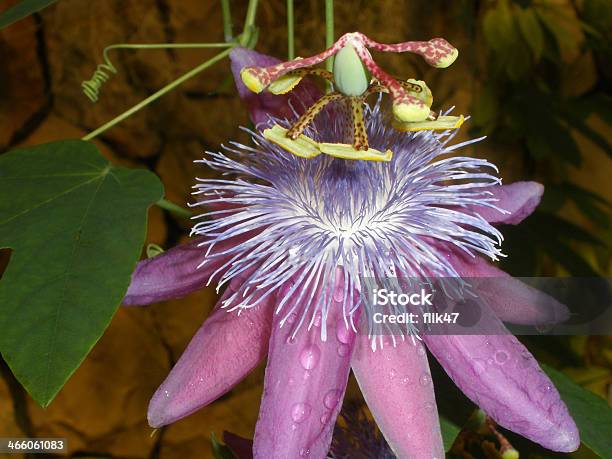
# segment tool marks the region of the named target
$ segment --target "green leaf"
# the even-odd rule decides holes
[[[544,35],[541,26],[533,9],[529,8],[524,9],[519,7],[516,10],[516,16],[519,29],[523,37],[528,44],[533,54],[536,61],[539,61],[542,55],[544,48]]]
[[[162,196],[163,190],[158,178],[149,171],[116,167],[110,164],[91,143],[80,141],[62,141],[11,151],[0,157],[0,248],[13,248],[12,257],[0,285],[0,351],[15,375],[37,402],[47,406],[103,333],[121,301],[142,248],[146,229],[147,208]]]
[[[444,447],[445,451],[449,451],[453,445],[457,436],[461,430],[456,424],[444,417],[440,415],[440,424],[443,440]]]
[[[39,11],[56,2],[58,0],[21,0],[21,1],[1,13],[0,14],[0,29],[8,26],[38,11]]]
[[[612,458],[612,415],[612,411],[602,399],[576,384],[563,374],[543,364],[541,366],[555,384],[575,421],[580,433],[581,441],[598,455],[605,459]]]

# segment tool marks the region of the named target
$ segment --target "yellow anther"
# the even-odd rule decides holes
[[[399,122],[393,119],[393,126],[396,130],[404,132],[412,132],[426,130],[434,130],[439,131],[459,128],[463,124],[464,120],[463,114],[459,116],[440,116],[434,120],[428,120],[413,122]]]
[[[287,93],[293,89],[302,80],[302,76],[296,75],[287,74],[282,76],[270,84],[268,87],[269,92],[278,95]]]
[[[391,160],[393,155],[392,151],[388,150],[384,153],[378,150],[371,148],[364,150],[356,150],[353,146],[348,144],[328,143],[319,143],[318,146],[321,152],[334,157],[352,160],[381,161],[387,162]]]
[[[432,92],[423,80],[407,79],[408,86],[407,84],[405,88],[408,93],[412,96],[422,101],[427,107],[431,107],[433,100]],[[415,86],[421,89],[418,91],[414,90],[417,88],[410,88],[410,86]]]
[[[296,140],[293,140],[287,136],[287,130],[278,125],[275,125],[271,128],[264,130],[263,134],[265,138],[293,154],[303,158],[312,158],[321,154],[317,142],[302,134],[300,134]]]
[[[405,103],[393,104],[393,108],[392,108],[395,119],[401,122],[411,122],[422,121],[426,119],[430,112],[430,108],[423,103],[419,102],[420,103]]]

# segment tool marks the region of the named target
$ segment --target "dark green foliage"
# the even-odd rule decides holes
[[[104,332],[121,301],[130,281],[131,274],[140,255],[146,231],[147,208],[162,196],[162,186],[156,176],[149,171],[115,167],[105,160],[93,144],[81,141],[62,141],[11,151],[0,157],[0,247],[13,249],[10,262],[0,284],[0,352],[17,378],[38,403],[47,406]]]

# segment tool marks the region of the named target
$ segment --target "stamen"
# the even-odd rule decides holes
[[[299,135],[303,133],[304,129],[312,122],[318,113],[328,104],[333,101],[341,99],[345,96],[339,93],[332,93],[323,96],[308,109],[291,128],[287,133],[287,136],[293,140],[297,139]]]
[[[302,115],[291,129],[286,130],[287,139],[279,138],[284,129],[269,129],[264,132],[265,137],[290,152],[305,158],[310,158],[322,153],[341,158],[386,161],[391,159],[392,152],[388,151],[384,153],[370,148],[363,118],[363,104],[366,97],[375,92],[389,93],[392,97],[393,125],[400,132],[424,130],[445,130],[458,128],[463,122],[463,117],[439,117],[431,109],[434,97],[425,82],[417,80],[398,81],[379,67],[373,59],[367,48],[385,52],[411,52],[421,55],[429,65],[440,68],[449,67],[458,56],[458,51],[443,38],[435,38],[431,40],[390,44],[379,43],[358,32],[345,34],[333,45],[321,53],[307,58],[299,58],[267,67],[244,67],[241,72],[242,81],[252,91],[258,93],[267,88],[272,94],[284,94],[295,88],[305,75],[316,75],[334,83],[336,91],[321,98]],[[353,145],[326,142],[320,143],[302,134],[306,128],[329,102],[344,99],[348,108],[348,123],[343,124],[353,132],[347,132],[346,138],[353,138]],[[324,61],[335,56],[333,73],[323,69],[310,68]],[[374,78],[370,83],[366,68]]]

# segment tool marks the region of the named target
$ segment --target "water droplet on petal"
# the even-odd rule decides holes
[[[307,346],[300,355],[300,362],[304,369],[309,370],[313,369],[317,365],[320,358],[320,350],[315,344]]]
[[[395,369],[391,369],[389,373],[390,378],[392,379],[396,377],[397,375],[397,371]]]
[[[317,312],[314,319],[314,323],[313,321],[315,327],[320,327],[322,322],[322,317],[321,312]]]
[[[328,413],[324,413],[320,418],[321,425],[322,424],[327,424],[330,418],[330,415]]]
[[[334,289],[333,296],[333,300],[338,303],[343,302],[344,298],[344,290],[343,286],[338,286]]]
[[[336,407],[336,406],[340,400],[340,396],[341,394],[339,390],[331,390],[325,395],[324,400],[324,404],[328,409],[332,409]]]
[[[426,402],[424,405],[424,407],[427,412],[431,412],[434,411],[434,404],[430,402]]]
[[[426,386],[431,383],[431,379],[428,373],[424,373],[420,376],[419,381],[422,386]]]
[[[426,353],[425,347],[422,345],[418,345],[417,348],[417,354],[421,356],[424,356]]]
[[[302,448],[300,451],[300,456],[302,457],[306,457],[310,455],[310,450],[307,448]]]
[[[303,422],[310,415],[311,409],[310,405],[306,403],[297,403],[292,406],[291,412],[291,416],[294,422],[299,423]]]
[[[550,384],[544,384],[539,387],[539,390],[544,393],[549,392],[552,388]]]
[[[350,350],[349,346],[345,344],[341,344],[338,348],[337,351],[338,355],[342,357],[344,357],[348,355]]]
[[[295,313],[291,313],[288,317],[286,321],[288,322],[286,323],[292,324],[294,323],[297,317],[297,314]]]
[[[338,321],[336,327],[336,334],[337,338],[341,343],[348,344],[350,341],[351,336],[351,332],[345,325],[343,321]]]
[[[411,381],[409,377],[403,377],[401,381],[403,385],[408,385]]]
[[[502,365],[508,361],[509,357],[508,353],[506,351],[502,350],[498,350],[495,354],[494,356],[496,363],[501,364],[503,364]]]

